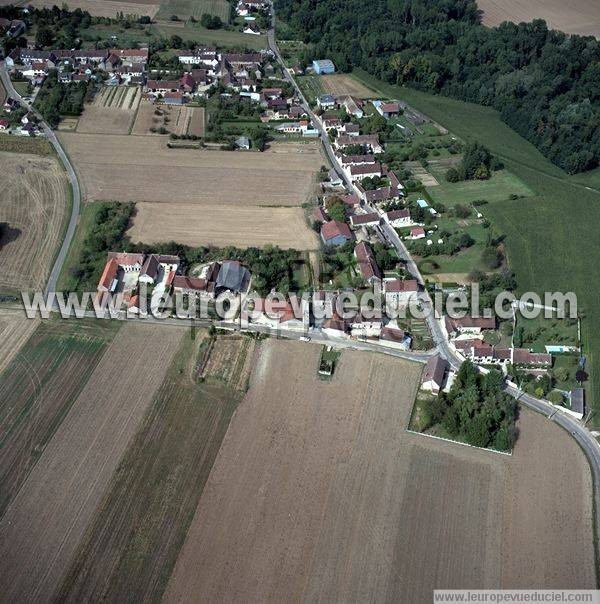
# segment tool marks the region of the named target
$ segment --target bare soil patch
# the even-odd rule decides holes
[[[77,125],[77,132],[87,134],[129,134],[141,95],[141,89],[137,87],[120,87],[105,87],[96,97],[92,103],[87,105]]]
[[[12,360],[19,352],[22,347],[39,324],[39,319],[31,320],[26,318],[22,311],[3,310],[0,310],[0,373],[5,370]]]
[[[62,240],[63,225],[67,215],[69,194],[66,176],[56,160],[30,155],[0,152],[0,223],[6,224],[0,243],[0,289],[16,291],[43,289],[57,250]]]
[[[344,74],[321,75],[323,89],[328,93],[338,96],[349,95],[359,98],[374,98],[377,94],[365,85],[354,78],[350,75]]]
[[[405,162],[405,166],[412,172],[414,177],[421,181],[425,187],[439,186],[439,183],[437,179],[417,162]]]
[[[204,108],[200,107],[195,108],[187,108],[192,110],[192,114],[190,119],[187,133],[191,135],[199,136],[203,136],[205,132],[205,113]]]
[[[319,146],[315,143],[305,144],[277,144],[265,153],[245,153],[187,149],[169,149],[163,137],[147,137],[60,133],[60,138],[74,162],[82,182],[85,196],[89,200],[107,200],[202,203],[211,203],[221,205],[273,205],[294,206],[305,202],[315,187],[315,174],[323,162]]]
[[[165,595],[165,601],[397,601],[430,602],[433,588],[487,588],[517,584],[521,587],[544,586],[543,567],[564,587],[594,586],[594,572],[589,475],[584,456],[571,447],[562,448],[555,437],[558,428],[542,417],[522,417],[521,440],[528,446],[518,446],[513,458],[405,432],[422,368],[412,364],[380,356],[344,352],[333,380],[325,383],[316,377],[320,347],[268,340],[256,365],[248,394],[236,412],[210,476]],[[557,456],[573,456],[573,463],[563,472],[548,451],[558,442]],[[516,477],[534,454],[537,458],[523,478]],[[522,564],[527,557],[536,559],[530,574]],[[547,535],[570,516],[557,536]]]
[[[0,588],[6,601],[49,601],[63,578],[121,459],[163,380],[171,359],[180,343],[185,330],[173,327],[165,328],[155,324],[126,323],[106,351],[69,412],[4,515],[0,523]]]
[[[495,26],[504,21],[512,21],[516,23],[524,21],[529,22],[537,18],[544,18],[550,27],[571,34],[591,35],[600,38],[600,3],[587,0],[571,0],[567,2],[560,0],[478,0],[478,6],[483,12],[483,25]]]
[[[201,137],[204,133],[204,108],[198,107],[158,105],[144,99],[140,104],[133,129],[131,134],[140,135],[160,134],[159,129],[164,129],[163,134],[173,133],[179,135],[193,134]]]
[[[191,246],[210,245],[221,246],[234,245],[240,247],[276,245],[284,249],[313,250],[319,247],[317,235],[307,226],[302,208],[290,208],[237,207],[229,212],[213,204],[188,204],[138,203],[132,226],[128,232],[133,242],[154,243],[173,241]]]
[[[88,12],[93,16],[106,17],[115,17],[120,12],[126,15],[134,15],[154,17],[158,11],[160,6],[160,0],[130,0],[126,2],[122,2],[113,0],[69,0],[65,3],[71,11],[78,8]],[[37,8],[51,8],[56,2],[44,0],[32,0],[29,4]]]

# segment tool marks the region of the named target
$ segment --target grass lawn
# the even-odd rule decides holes
[[[296,78],[301,89],[309,103],[314,104],[319,96],[324,94],[324,90],[319,76],[315,75],[307,75],[305,76],[300,76]]]
[[[14,81],[13,86],[18,94],[21,96],[27,96],[29,88],[29,82],[25,81]],[[0,97],[2,93],[0,91]]]
[[[486,217],[490,219],[498,231],[505,234],[509,262],[516,274],[520,292],[574,291],[578,295],[579,308],[584,314],[582,325],[583,352],[587,356],[590,379],[588,386],[588,403],[596,409],[600,409],[600,283],[597,277],[597,268],[600,263],[597,228],[600,223],[600,189],[595,188],[598,178],[597,174],[585,176],[570,176],[544,158],[538,150],[501,121],[498,113],[493,109],[385,84],[362,72],[355,72],[366,84],[379,89],[384,93],[401,98],[419,109],[466,141],[477,140],[488,146],[492,152],[501,158],[508,170],[514,174],[535,193],[536,197],[492,204],[484,207]],[[593,422],[600,426],[600,414],[594,414]]]
[[[522,328],[522,343],[523,347],[532,349],[536,352],[545,352],[545,345],[555,345],[578,346],[578,331],[577,320],[552,318],[545,318],[543,314],[533,319],[526,319],[520,313],[517,317],[517,329],[518,333]]]
[[[160,8],[156,16],[157,19],[169,19],[173,14],[182,19],[193,17],[199,20],[203,14],[208,14],[220,17],[224,23],[228,23],[230,18],[231,6],[226,0],[162,0]]]
[[[445,171],[437,169],[431,165],[427,170],[436,177],[440,185],[426,188],[432,199],[448,206],[455,205],[459,203],[468,204],[478,200],[485,200],[489,202],[507,201],[512,194],[522,197],[530,197],[534,195],[533,190],[514,174],[506,170],[495,172],[489,180],[483,181],[475,180],[452,183],[446,182]],[[485,212],[485,207],[480,211]]]

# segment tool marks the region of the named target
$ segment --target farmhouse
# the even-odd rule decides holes
[[[373,103],[378,113],[387,119],[391,117],[399,115],[400,111],[400,107],[398,103],[392,102],[394,103]]]
[[[370,284],[381,281],[381,273],[376,261],[375,256],[371,247],[368,242],[361,242],[355,247],[354,254],[357,260],[358,266],[362,276],[365,281]]]
[[[342,245],[349,241],[353,240],[353,236],[347,224],[336,220],[332,220],[322,225],[320,233],[323,243],[328,246]]]
[[[410,302],[412,300],[417,298],[418,290],[418,282],[413,279],[403,281],[398,279],[388,279],[384,281],[385,301],[387,307],[396,310],[406,307]]]
[[[111,259],[106,264],[100,279],[97,289],[100,292],[106,292],[115,293],[119,283],[118,277],[119,265],[116,259]]]
[[[442,389],[447,368],[447,362],[437,354],[428,360],[422,379],[421,388],[437,396]]]
[[[214,292],[214,288],[213,284],[210,284],[204,279],[172,274],[174,275],[167,283],[172,286],[174,292],[181,294],[196,294],[213,296]]]
[[[459,335],[481,335],[483,331],[496,330],[496,320],[493,316],[488,318],[482,317],[466,317],[458,319],[452,319],[446,316],[445,319],[445,327],[450,337],[455,337]]]
[[[353,215],[350,217],[350,221],[353,228],[367,226],[373,226],[378,225],[380,221],[380,216],[376,213],[368,213],[366,214]]]
[[[154,285],[159,279],[159,274],[161,269],[167,274],[173,271],[177,271],[180,264],[180,259],[176,256],[149,254],[145,260],[140,272],[139,281],[142,282]]]
[[[312,64],[314,72],[320,75],[329,74],[333,74],[335,71],[335,67],[332,61],[328,59],[322,60],[314,60]]]

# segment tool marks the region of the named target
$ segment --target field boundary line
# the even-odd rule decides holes
[[[406,428],[405,431],[412,434],[437,440],[455,444],[463,446],[482,451],[503,455],[508,457],[512,457],[513,453],[512,452],[505,452],[489,448],[475,446],[467,443],[433,435],[420,432],[416,431]]]

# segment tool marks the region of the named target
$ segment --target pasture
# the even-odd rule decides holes
[[[264,344],[251,378],[250,390],[237,410],[206,485],[164,597],[165,602],[197,600],[306,601],[404,601],[409,593],[413,602],[430,600],[432,588],[479,588],[505,586],[533,587],[540,584],[593,587],[595,580],[589,467],[576,444],[545,418],[523,413],[520,440],[512,457],[472,449],[405,432],[422,367],[388,357],[344,351],[331,382],[317,378],[320,347],[268,339]],[[561,455],[568,467],[558,475],[552,455]],[[543,519],[562,518],[550,532]],[[536,505],[544,511],[536,516]]]
[[[123,326],[98,363],[26,479],[8,507],[0,523],[0,588],[6,601],[50,601],[65,575],[122,458],[143,420],[181,342],[185,330],[174,327],[164,328],[154,324],[128,323]]]
[[[86,105],[83,113],[78,122],[77,132],[85,134],[129,134],[140,101],[141,93],[141,87],[112,86],[114,87],[103,87],[91,103]]]
[[[483,12],[483,24],[491,27],[496,26],[505,21],[511,21],[517,23],[525,21],[529,22],[535,19],[541,18],[545,20],[550,28],[560,30],[570,34],[590,35],[600,38],[600,4],[586,0],[571,0],[567,3],[560,0],[478,0],[478,6]]]
[[[127,451],[93,522],[75,557],[57,598],[65,603],[100,599],[107,601],[159,601],[167,582],[233,413],[242,397],[253,356],[255,340],[238,336],[208,337],[206,332],[199,331],[195,339],[185,336],[135,438]]]
[[[363,99],[372,98],[375,96],[375,92],[349,74],[334,74],[321,76],[322,87],[325,92],[338,96],[348,95]]]
[[[134,243],[141,242],[150,244],[172,241],[191,246],[213,245],[219,247],[231,245],[243,248],[252,246],[261,247],[268,245],[277,245],[283,249],[314,250],[319,248],[318,238],[314,231],[308,227],[302,208],[282,207],[272,208],[239,206],[226,213],[218,206],[211,204],[192,204],[138,203],[132,225],[128,233]]]
[[[64,225],[69,209],[70,190],[66,176],[56,160],[32,155],[0,152],[0,222],[5,224],[0,242],[0,291],[42,290],[44,286],[62,239]]]
[[[93,16],[114,18],[119,11],[126,15],[133,15],[154,17],[159,10],[160,0],[128,0],[124,2],[117,0],[68,0],[64,3],[70,11],[77,9],[89,12]],[[57,3],[46,0],[32,0],[29,4],[37,8],[50,8]]]
[[[86,200],[113,200],[200,204],[217,204],[221,206],[254,206],[258,205],[297,206],[307,201],[315,186],[315,174],[323,162],[319,146],[315,143],[299,144],[275,144],[265,153],[247,153],[189,149],[169,149],[163,137],[150,137],[101,135],[87,135],[66,132],[58,134],[75,164]]]
[[[506,235],[506,244],[510,267],[515,271],[520,291],[552,292],[559,291],[577,293],[579,307],[585,316],[582,322],[583,351],[587,358],[588,384],[588,404],[596,408],[600,407],[600,311],[597,302],[600,292],[600,281],[589,276],[595,275],[600,258],[596,243],[596,224],[600,223],[600,193],[594,174],[571,177],[542,156],[533,146],[502,122],[497,112],[492,109],[439,96],[430,95],[406,88],[390,86],[360,71],[360,78],[386,95],[403,99],[449,129],[453,133],[466,141],[479,140],[503,161],[507,169],[535,193],[534,197],[491,204],[484,208],[484,213],[498,231]],[[591,417],[594,424],[600,423],[600,415]]]
[[[39,324],[35,321],[23,319],[23,334],[31,335],[19,353],[12,359],[0,377],[0,517],[18,491],[70,409],[120,325],[114,323],[86,321],[46,321]],[[12,336],[13,344],[19,344]]]

